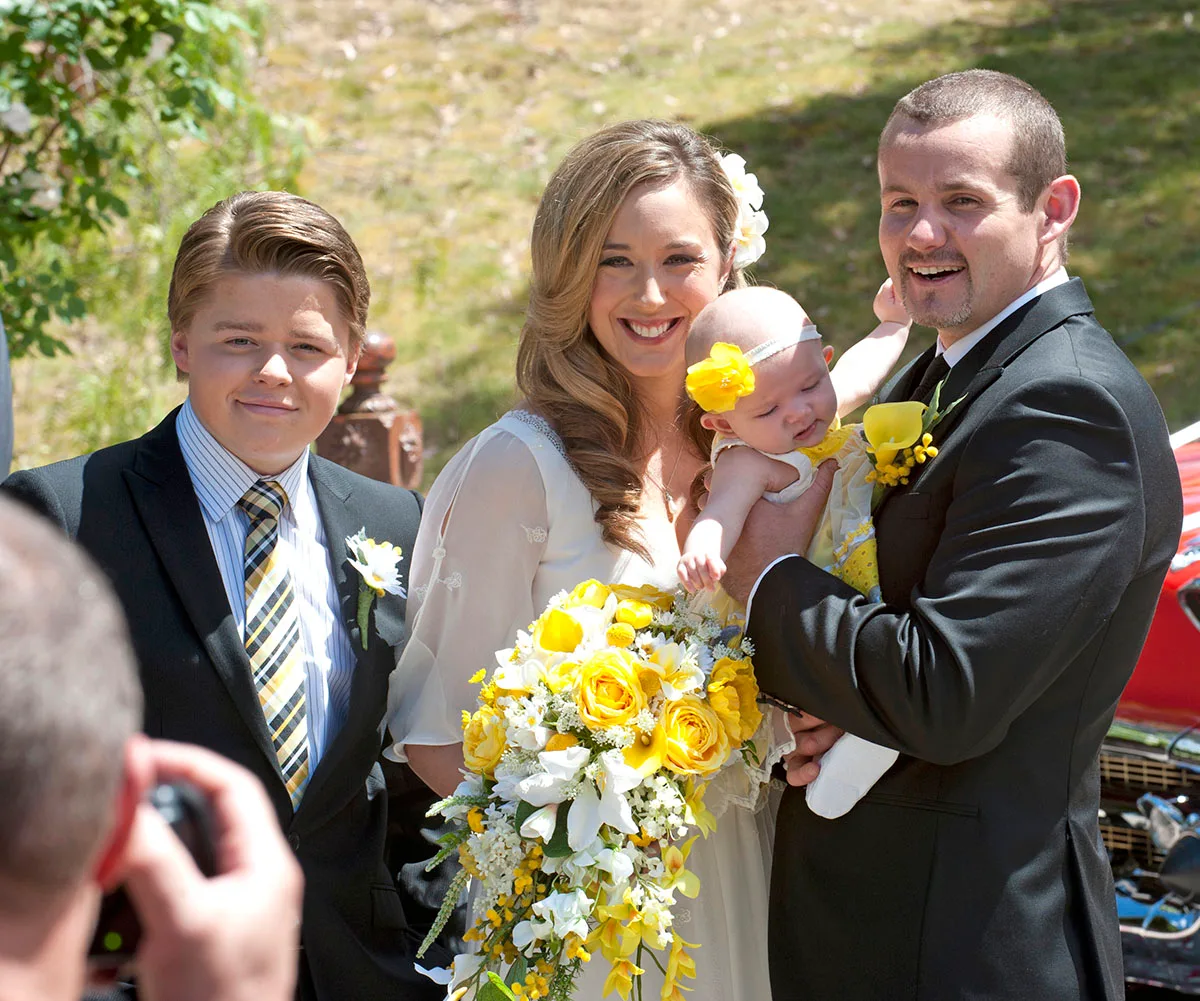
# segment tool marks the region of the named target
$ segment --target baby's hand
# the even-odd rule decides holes
[[[911,320],[893,285],[892,279],[888,278],[880,287],[873,302],[873,309],[880,322],[894,322],[909,325]]]
[[[689,593],[706,588],[713,590],[725,572],[726,565],[715,552],[706,553],[684,553],[678,564],[677,570],[681,583]]]
[[[677,567],[680,582],[690,593],[704,588],[713,589],[724,574],[726,567],[721,555],[722,549],[723,528],[718,521],[702,515],[694,524],[685,541],[682,555]]]

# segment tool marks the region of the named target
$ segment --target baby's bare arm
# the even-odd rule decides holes
[[[899,359],[907,341],[911,323],[889,279],[881,287],[875,299],[874,310],[881,322],[870,334],[847,349],[830,374],[838,401],[838,416],[843,417],[868,401],[883,383]]]
[[[680,582],[690,591],[714,587],[724,574],[724,561],[736,542],[751,508],[765,491],[781,489],[798,476],[793,468],[745,446],[736,446],[720,452],[714,465],[706,504],[687,536],[678,568]]]

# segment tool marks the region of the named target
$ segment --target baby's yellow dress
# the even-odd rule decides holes
[[[849,584],[872,600],[880,600],[880,594],[874,525],[871,516],[873,485],[866,476],[875,468],[860,424],[842,425],[837,420],[819,444],[782,454],[761,453],[796,468],[799,478],[782,491],[764,493],[766,499],[782,504],[798,498],[813,483],[816,467],[829,458],[837,459],[838,467],[828,501],[806,556],[809,561]],[[713,463],[721,451],[734,446],[752,447],[737,437],[718,434],[713,443],[711,456]]]

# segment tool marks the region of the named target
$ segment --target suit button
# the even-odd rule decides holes
[[[288,834],[287,841],[293,851],[298,851],[300,846],[300,840],[299,835],[293,832]]]

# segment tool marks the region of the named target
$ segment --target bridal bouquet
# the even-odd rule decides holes
[[[420,954],[438,934],[469,877],[477,881],[467,939],[478,943],[478,953],[457,956],[452,969],[423,971],[447,986],[449,999],[571,999],[575,977],[598,954],[609,967],[604,990],[628,999],[649,961],[665,973],[661,999],[682,1001],[679,979],[697,975],[688,944],[672,928],[676,894],[695,897],[700,881],[687,869],[692,827],[707,836],[716,822],[704,805],[705,783],[740,754],[758,761],[754,738],[763,719],[741,618],[673,592],[602,584],[591,579],[558,596],[511,648],[499,651],[491,677],[481,670],[472,680],[482,684],[477,711],[464,714],[465,782],[430,811],[456,822],[429,868],[456,853],[463,867]]]

